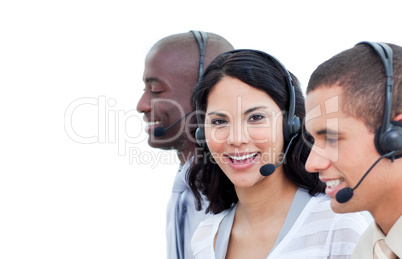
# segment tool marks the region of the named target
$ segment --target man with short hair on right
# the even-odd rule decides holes
[[[402,88],[402,47],[392,44],[369,42],[361,42],[353,47],[338,54],[317,67],[311,76],[307,87],[306,106],[306,129],[314,139],[311,152],[306,163],[306,168],[310,173],[318,172],[320,180],[327,184],[326,193],[331,199],[331,208],[338,213],[345,213],[369,210],[374,220],[361,237],[354,251],[352,258],[368,259],[373,258],[402,258],[402,158]]]

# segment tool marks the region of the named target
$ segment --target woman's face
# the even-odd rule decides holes
[[[265,164],[271,163],[276,164],[281,160],[283,153],[283,115],[280,109],[270,96],[263,91],[250,86],[235,78],[230,77],[226,77],[217,83],[208,96],[207,103],[205,126],[205,134],[208,147],[216,162],[231,181],[236,187],[245,188],[253,186],[264,178],[259,172],[260,167]]]

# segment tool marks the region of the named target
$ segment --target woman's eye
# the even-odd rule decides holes
[[[215,125],[219,125],[226,124],[226,121],[222,119],[215,119],[211,121],[211,124]]]
[[[249,120],[252,121],[259,121],[265,118],[265,116],[260,114],[257,114],[250,116]]]

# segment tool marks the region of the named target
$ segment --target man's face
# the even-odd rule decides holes
[[[346,187],[354,188],[361,178],[374,162],[380,157],[375,148],[374,139],[375,134],[369,131],[363,121],[347,114],[342,109],[342,88],[336,85],[329,87],[321,87],[314,90],[307,95],[306,102],[306,129],[313,137],[315,141],[312,146],[312,150],[306,162],[306,169],[310,172],[318,172],[320,180],[327,184],[326,193],[331,199],[331,207],[335,212],[342,213],[367,210],[371,211],[375,210],[375,206],[384,202],[384,194],[387,190],[387,184],[386,170],[389,170],[390,162],[386,159],[379,162],[354,192],[352,199],[345,203],[338,203],[335,198],[336,193],[340,190]]]
[[[137,111],[144,114],[144,120],[147,124],[145,128],[146,132],[150,135],[148,141],[149,145],[156,148],[167,149],[177,149],[183,140],[186,139],[188,133],[185,130],[185,119],[167,131],[163,136],[155,137],[152,133],[155,127],[162,127],[166,128],[178,121],[182,117],[191,110],[190,100],[193,88],[193,85],[188,83],[188,75],[182,75],[188,72],[181,69],[182,65],[178,63],[180,58],[185,59],[185,57],[178,57],[179,54],[171,51],[163,51],[156,49],[152,49],[148,54],[145,61],[145,67],[143,76],[143,80],[145,84],[144,92],[137,105]]]

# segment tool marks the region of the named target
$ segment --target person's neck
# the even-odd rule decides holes
[[[241,189],[236,188],[236,192],[239,199],[236,212],[251,224],[258,224],[262,221],[277,217],[286,217],[286,216],[298,187],[291,182],[279,172],[275,172],[257,185],[251,188]]]
[[[376,206],[375,209],[369,211],[372,215],[376,223],[381,229],[386,236],[393,226],[402,214],[402,193],[401,188],[393,188],[394,192],[390,191],[392,190],[390,187],[389,195],[382,200],[385,201],[381,203]]]
[[[181,165],[183,165],[190,160],[193,156],[195,151],[195,147],[197,147],[193,144],[187,144],[182,147],[183,148],[177,149],[177,155],[179,159]]]

